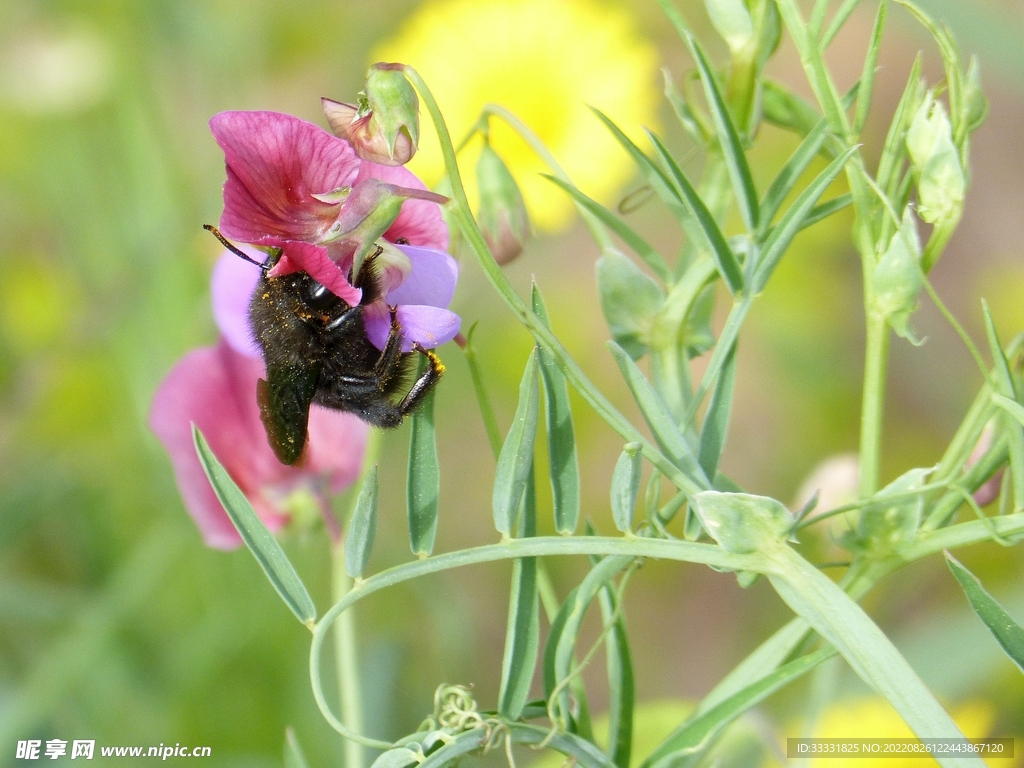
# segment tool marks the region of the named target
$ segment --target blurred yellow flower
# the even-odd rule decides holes
[[[813,738],[867,738],[900,739],[914,738],[913,733],[887,701],[880,697],[843,700],[829,707],[820,715],[813,732]],[[963,733],[970,739],[989,737],[995,719],[995,713],[992,706],[982,701],[969,701],[948,710]],[[807,762],[807,768],[848,768],[855,763],[872,768],[905,768],[934,766],[938,763],[932,758],[911,758],[895,756],[857,759],[824,757],[814,757]],[[1020,763],[1016,760],[1002,758],[986,764],[1011,767]]]
[[[404,62],[419,70],[436,97],[455,142],[462,140],[488,101],[510,109],[537,134],[581,190],[607,204],[635,171],[632,162],[585,105],[599,107],[635,139],[641,134],[640,125],[654,127],[658,97],[656,86],[657,51],[638,35],[627,12],[600,0],[429,0],[407,20],[395,36],[373,50],[374,60]],[[549,170],[510,129],[492,118],[491,143],[520,183],[533,223],[548,232],[563,228],[571,221],[572,206],[565,194],[536,174]],[[444,171],[432,127],[422,126],[420,150],[409,167],[429,183],[437,183]],[[476,202],[475,166],[480,140],[460,154],[460,166],[471,202]]]

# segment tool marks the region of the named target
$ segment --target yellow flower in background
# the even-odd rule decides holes
[[[844,700],[834,704],[821,713],[813,733],[814,738],[858,739],[862,738],[905,739],[914,738],[914,734],[886,700],[877,697]],[[989,737],[995,720],[995,711],[991,705],[982,701],[969,701],[949,709],[953,719],[968,739]],[[878,757],[852,759],[818,756],[810,759],[806,764],[808,768],[850,768],[854,763],[872,768],[925,768],[939,764],[931,757]],[[985,764],[1010,768],[1019,764],[1019,760],[993,759]],[[806,735],[798,728],[792,728],[793,735]],[[785,752],[785,743],[781,746]]]
[[[601,109],[637,140],[641,125],[654,126],[659,95],[656,88],[657,51],[638,35],[626,11],[597,0],[429,0],[407,20],[396,36],[374,49],[374,60],[403,62],[417,69],[434,93],[456,144],[462,140],[488,102],[506,107],[535,132],[582,191],[608,204],[636,171],[632,162],[586,105]],[[537,228],[550,231],[566,227],[574,209],[564,193],[536,174],[549,171],[527,146],[499,120],[491,119],[491,143],[520,183],[531,218]],[[443,176],[443,165],[429,118],[423,113],[420,150],[408,167],[431,184]],[[475,164],[481,142],[477,140],[460,155],[460,168],[471,201],[476,202]]]

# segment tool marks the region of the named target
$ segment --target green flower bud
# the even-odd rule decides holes
[[[404,75],[404,65],[396,63],[376,63],[369,68],[366,81],[365,96],[369,109],[392,158],[396,158],[396,147],[410,147],[409,158],[415,152],[419,137],[418,98],[414,89]]]
[[[920,259],[921,249],[914,218],[909,208],[905,210],[902,226],[893,236],[875,268],[872,280],[875,296],[875,309],[883,315],[897,334],[915,344],[920,343],[909,325],[909,318],[917,308],[919,292],[922,286]]]
[[[743,49],[752,39],[754,35],[754,27],[750,12],[742,0],[705,0],[708,13],[714,27],[726,42],[731,52],[736,52]]]
[[[497,262],[503,266],[515,259],[521,252],[530,232],[530,225],[524,199],[509,169],[489,144],[484,143],[477,165],[477,174],[479,194],[479,210],[478,217],[482,232]]]
[[[906,142],[911,159],[918,176],[918,214],[924,222],[935,224],[956,221],[961,214],[966,184],[966,180],[959,156],[953,142],[950,123],[943,105],[929,93],[915,115],[907,134]]]

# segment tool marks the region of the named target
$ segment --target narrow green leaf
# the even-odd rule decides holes
[[[979,580],[946,550],[945,557],[949,568],[963,589],[973,609],[990,630],[1004,651],[1024,673],[1024,630],[984,588]]]
[[[697,66],[722,150],[741,215],[749,233],[753,234],[758,230],[759,214],[758,200],[751,174],[737,130],[733,122],[713,72],[700,45],[692,35],[687,35],[686,41]]]
[[[648,266],[664,283],[669,284],[673,281],[673,274],[659,252],[616,215],[569,183],[550,175],[541,174],[568,194],[606,226],[643,260]]]
[[[783,202],[795,186],[797,181],[817,155],[825,139],[827,126],[824,120],[820,120],[816,126],[810,131],[771,183],[761,203],[761,221],[756,240],[763,242],[765,233],[769,230],[771,223]]]
[[[345,569],[351,578],[361,578],[363,574],[373,546],[375,535],[377,518],[378,496],[377,465],[374,465],[365,476],[350,519],[345,540]]]
[[[574,532],[578,523],[580,508],[581,484],[576,442],[567,382],[563,374],[550,354],[542,349],[538,349],[538,361],[545,394],[547,440],[555,526],[558,533],[569,534]],[[532,295],[532,311],[550,328],[548,317],[540,292],[534,283]]]
[[[634,511],[638,494],[642,462],[639,443],[628,443],[620,455],[613,472],[610,491],[610,497],[613,520],[618,530],[624,533],[632,533]]]
[[[606,664],[609,683],[609,710],[608,743],[605,751],[609,758],[620,768],[629,768],[631,760],[632,741],[635,698],[635,682],[628,635],[621,610],[616,618],[615,592],[607,584],[598,594],[603,623],[607,626],[614,619],[614,623],[605,640],[606,648]]]
[[[696,484],[705,488],[710,487],[710,483],[698,464],[695,454],[661,399],[628,354],[614,342],[608,342],[608,346],[644,418],[663,453],[690,479]]]
[[[987,303],[983,300],[982,305],[987,337],[993,362],[994,386],[999,392],[993,395],[993,401],[1012,416],[1016,417],[1015,408],[1008,403],[1015,405],[1016,395],[1015,384]],[[1015,510],[1024,509],[1024,423],[1016,423],[1012,420],[1007,420],[1006,427]],[[1000,393],[1004,399],[998,399]]]
[[[502,442],[500,431],[483,380],[482,372],[476,354],[473,337],[479,323],[475,321],[466,334],[466,342],[463,351],[470,372],[474,390],[488,439],[495,457],[499,454]]]
[[[302,623],[311,626],[316,617],[316,609],[303,583],[278,542],[259,518],[248,500],[213,453],[199,429],[193,424],[193,440],[199,460],[217,496],[241,537],[286,605]]]
[[[731,411],[736,369],[736,348],[734,344],[725,361],[715,386],[702,427],[698,447],[698,461],[706,476],[711,479],[715,476],[720,458],[724,447]]]
[[[823,203],[821,203],[813,207],[804,220],[801,227],[801,231],[851,205],[853,201],[852,194],[845,193]]]
[[[835,36],[845,24],[851,14],[858,4],[860,0],[844,0],[844,3],[836,13],[822,37],[819,46],[822,51],[826,50]]]
[[[817,568],[787,546],[779,544],[774,550],[771,557],[778,570],[767,575],[775,590],[789,606],[842,655],[861,679],[879,694],[885,697],[916,735],[921,738],[964,738],[963,734],[891,642],[855,601]],[[977,764],[976,758],[938,756],[939,763],[946,768],[966,768]]]
[[[823,61],[821,48],[802,19],[798,3],[794,0],[776,0],[776,4],[785,25],[800,55],[801,63],[808,81],[833,133],[846,139],[849,135],[849,122],[843,108],[842,102],[828,69]]]
[[[851,147],[834,160],[809,184],[783,216],[764,244],[760,262],[757,266],[752,287],[755,293],[759,292],[763,289],[775,268],[795,236],[799,231],[820,197],[843,169],[846,163],[857,151],[857,147]]]
[[[860,82],[853,126],[853,132],[858,135],[865,124],[873,95],[873,88],[877,64],[886,17],[888,0],[882,0],[879,4]]]
[[[742,269],[735,255],[730,248],[716,221],[697,191],[691,184],[659,138],[652,131],[644,130],[675,181],[675,189],[687,208],[688,213],[697,221],[715,259],[720,273],[733,294],[739,293],[743,288],[743,278]]]
[[[921,78],[921,57],[919,53],[913,64],[906,84],[893,116],[880,156],[876,174],[877,184],[891,199],[899,179],[899,174],[903,159],[907,153],[905,141],[906,133],[924,98],[925,90]],[[902,210],[902,206],[896,206],[896,210]]]
[[[534,349],[527,362],[519,391],[519,401],[513,422],[501,450],[496,467],[492,498],[492,504],[495,526],[503,536],[511,536],[518,510],[526,488],[532,464],[539,412],[539,393],[537,377],[537,355]]]
[[[539,606],[536,558],[520,558],[513,561],[512,578],[502,670],[498,701],[500,714],[510,720],[518,719],[529,697],[530,688],[537,662],[539,643]],[[536,502],[534,474],[532,464],[523,501],[523,513],[517,526],[522,537],[536,536]]]
[[[418,556],[428,556],[432,551],[436,534],[440,486],[440,474],[434,420],[434,400],[435,392],[431,391],[417,410],[413,412],[410,433],[409,461],[407,475],[407,511],[411,551]]]
[[[298,742],[293,728],[290,725],[286,730],[286,738],[284,750],[284,758],[285,768],[309,768],[308,763]]]
[[[591,107],[598,119],[607,127],[614,137],[632,158],[636,162],[647,182],[666,206],[672,211],[677,220],[681,222],[687,219],[689,215],[674,189],[672,184],[662,171],[614,122],[598,109]]]
[[[706,711],[696,713],[678,728],[647,757],[639,768],[649,768],[672,765],[680,768],[696,766],[727,727],[743,714],[783,687],[794,681],[836,653],[833,648],[824,648],[815,652],[804,655],[776,669],[736,692]]]

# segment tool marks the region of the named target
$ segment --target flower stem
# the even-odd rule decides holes
[[[355,613],[347,612],[338,618],[334,633],[336,665],[342,717],[347,727],[357,733],[364,732],[364,723],[355,626]],[[352,588],[353,581],[345,569],[344,539],[332,544],[332,597],[335,602],[340,601]],[[344,745],[344,764],[346,768],[364,768],[364,746],[353,739],[346,739]]]
[[[866,328],[866,341],[859,458],[859,491],[862,498],[871,497],[879,487],[880,459],[889,340],[889,329],[884,317],[875,312],[869,310]]]

